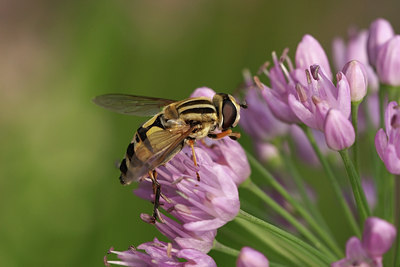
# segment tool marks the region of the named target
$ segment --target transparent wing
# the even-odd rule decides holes
[[[102,107],[115,112],[123,114],[139,116],[152,116],[160,112],[163,107],[177,101],[173,100],[159,98],[138,96],[124,94],[106,94],[95,97],[93,100],[94,103]]]
[[[182,128],[170,131],[166,130],[156,130],[153,132],[148,133],[147,137],[151,145],[153,151],[151,153],[146,145],[141,146],[134,152],[140,159],[146,159],[146,161],[139,165],[133,162],[130,163],[126,177],[124,177],[126,183],[139,180],[140,178],[148,175],[148,172],[167,162],[183,148],[184,140],[191,134],[195,127],[186,126]]]

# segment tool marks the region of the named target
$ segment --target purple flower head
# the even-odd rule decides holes
[[[367,44],[367,48],[369,61],[371,65],[375,66],[377,62],[377,58],[380,50],[383,44],[394,36],[394,31],[391,25],[386,19],[379,18],[371,23],[369,30],[369,34]]]
[[[286,133],[288,129],[288,125],[278,120],[272,113],[265,100],[262,98],[260,89],[255,85],[251,78],[250,73],[245,77],[247,87],[244,89],[246,102],[249,108],[241,110],[241,116],[240,125],[244,131],[248,134],[254,139],[260,141],[267,141],[282,135]]]
[[[350,238],[346,244],[346,258],[331,264],[331,267],[350,267],[354,266],[377,267],[382,267],[382,256],[391,248],[396,236],[396,230],[394,226],[387,222],[377,217],[369,217],[365,222],[362,241],[355,237]]]
[[[389,103],[386,109],[385,114],[385,127],[386,131],[379,129],[375,137],[375,146],[379,156],[384,163],[388,171],[393,174],[400,174],[400,109],[397,103],[393,101]]]
[[[400,35],[396,35],[382,45],[379,51],[376,62],[376,67],[379,80],[383,83],[389,85],[396,86],[400,86]]]
[[[236,265],[238,267],[269,267],[269,262],[267,258],[261,253],[260,252],[249,247],[243,247],[241,250],[237,260]]]
[[[289,72],[293,71],[293,66],[291,61],[287,56],[288,50],[285,50],[279,61],[275,52],[272,53],[272,57],[274,65],[268,70],[267,68],[269,64],[268,62],[262,66],[261,70],[266,74],[270,81],[271,88],[261,83],[257,77],[253,77],[257,85],[261,90],[261,94],[267,103],[271,111],[275,117],[284,122],[289,123],[299,123],[300,121],[297,117],[292,111],[289,107],[288,100],[288,95],[296,92],[295,88],[295,84],[293,80],[290,76]],[[289,70],[285,66],[282,60],[286,60]]]
[[[324,124],[327,113],[332,108],[340,111],[345,119],[350,116],[351,104],[349,84],[346,77],[340,71],[337,75],[337,83],[336,87],[317,64],[310,67],[311,72],[306,70],[307,87],[299,82],[296,85],[297,94],[291,94],[288,98],[290,107],[292,110],[301,121],[309,127],[323,131],[324,129]]]
[[[175,248],[169,243],[162,242],[155,238],[153,242],[149,242],[139,245],[138,250],[132,247],[131,249],[122,252],[110,250],[110,253],[117,254],[120,261],[109,261],[105,258],[105,265],[113,264],[136,267],[158,266],[159,267],[170,267],[177,266],[175,267],[194,266],[216,266],[216,264],[212,258],[206,254],[195,249],[182,249],[180,250]]]
[[[374,92],[378,91],[379,83],[377,76],[372,67],[369,63],[367,49],[368,31],[364,30],[358,31],[353,28],[349,29],[349,40],[347,46],[342,38],[335,38],[333,42],[333,57],[335,64],[336,70],[341,70],[346,63],[350,61],[355,60],[359,61],[364,67],[368,82],[369,89]]]
[[[365,96],[367,93],[368,82],[367,79],[367,74],[364,65],[360,62],[356,60],[352,60],[345,64],[345,65],[342,70],[346,77],[349,83],[350,88],[351,100],[353,102],[358,102],[362,100]]]
[[[325,137],[327,145],[333,150],[338,151],[345,149],[349,147],[354,143],[355,139],[355,134],[354,129],[350,121],[339,111],[335,109],[330,109],[326,117],[324,128]]]

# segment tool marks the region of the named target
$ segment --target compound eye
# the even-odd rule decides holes
[[[223,123],[222,127],[224,131],[225,130],[231,127],[236,120],[237,115],[237,111],[235,106],[232,102],[228,100],[229,101],[224,101],[223,108],[222,106]]]

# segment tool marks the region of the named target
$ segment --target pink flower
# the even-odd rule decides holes
[[[300,83],[296,83],[297,94],[291,94],[288,98],[290,107],[292,110],[301,121],[309,127],[323,131],[324,129],[324,124],[327,113],[332,108],[339,110],[345,118],[349,118],[351,109],[350,105],[351,101],[349,84],[345,76],[340,71],[337,75],[337,83],[336,87],[332,82],[319,67],[318,65],[313,65],[311,68],[311,72],[306,72],[307,81],[308,85],[306,86]],[[317,83],[313,83],[312,79],[316,82]]]
[[[238,267],[269,267],[269,262],[267,258],[261,253],[260,252],[249,247],[243,247],[241,250],[237,260],[236,265]]]
[[[379,18],[371,23],[369,30],[369,34],[367,44],[368,55],[369,61],[371,65],[375,66],[379,52],[383,44],[394,36],[394,31],[391,25],[386,19]]]
[[[367,79],[367,73],[365,68],[363,64],[360,62],[356,60],[352,60],[345,64],[345,65],[342,70],[346,77],[349,83],[350,88],[351,100],[353,102],[358,102],[362,100],[365,96],[367,93],[368,82]]]
[[[380,49],[377,57],[376,64],[377,73],[380,81],[385,84],[393,86],[400,86],[400,35],[396,35],[383,44]]]
[[[261,90],[261,93],[275,117],[284,122],[289,123],[299,123],[300,121],[297,117],[289,107],[288,100],[288,96],[291,94],[296,93],[295,83],[289,74],[289,71],[293,71],[293,66],[289,59],[287,59],[289,67],[288,71],[281,61],[280,63],[275,52],[273,52],[272,55],[274,66],[268,70],[264,67],[263,70],[266,74],[270,80],[271,88],[262,83],[257,79],[255,78],[257,85]],[[287,49],[282,56],[282,58],[286,58]]]
[[[164,242],[160,242],[156,237],[153,242],[149,242],[142,244],[137,247],[139,249],[132,248],[124,252],[115,251],[111,249],[109,253],[113,253],[118,255],[119,261],[109,261],[105,258],[105,265],[113,264],[136,267],[144,267],[151,266],[168,267],[177,266],[175,267],[196,266],[200,267],[211,266],[209,267],[216,266],[216,264],[212,258],[206,254],[195,249],[178,249]],[[143,252],[139,250],[144,250]]]
[[[347,118],[343,116],[341,112],[335,109],[330,109],[326,117],[324,126],[324,130],[326,142],[328,146],[333,150],[338,151],[345,149],[349,147],[354,143],[355,139],[355,134],[354,129],[351,123]]]
[[[365,222],[362,241],[355,237],[350,238],[346,244],[346,258],[331,264],[332,267],[350,267],[354,266],[377,267],[382,267],[382,257],[391,247],[396,237],[396,228],[391,224],[377,217],[369,217]]]
[[[400,109],[397,103],[393,101],[389,103],[386,109],[385,114],[385,127],[386,131],[380,128],[375,137],[375,145],[379,156],[384,163],[388,171],[393,174],[400,174]]]
[[[369,88],[371,91],[376,92],[379,86],[379,82],[377,76],[372,67],[369,63],[367,49],[368,31],[365,30],[357,31],[353,27],[349,31],[349,40],[347,46],[342,38],[335,38],[333,42],[333,59],[337,70],[341,70],[348,61],[356,60],[363,64],[367,76]]]

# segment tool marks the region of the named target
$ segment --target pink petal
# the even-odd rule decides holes
[[[316,121],[314,117],[314,114],[309,111],[300,101],[298,101],[294,95],[290,94],[288,98],[289,105],[294,114],[304,123],[308,126],[312,128],[317,129],[317,126]]]

